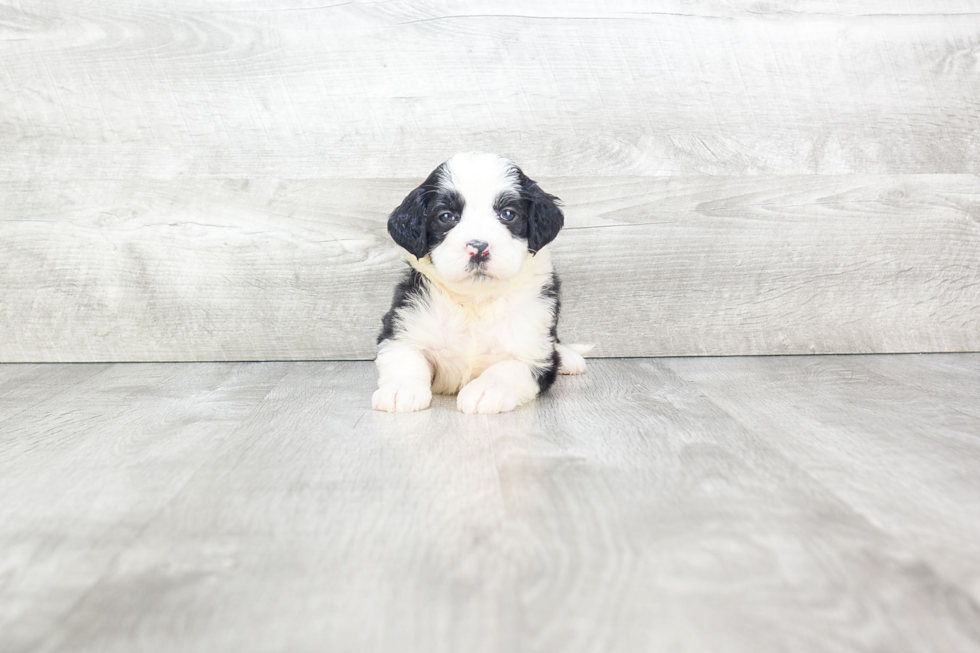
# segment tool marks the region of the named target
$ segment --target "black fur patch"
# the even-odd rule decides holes
[[[548,366],[535,373],[535,378],[538,384],[540,393],[547,391],[554,383],[558,375],[558,371],[560,366],[560,357],[556,349],[552,352],[551,359]]]
[[[428,248],[426,253],[430,252],[442,242],[450,231],[457,225],[465,206],[465,200],[456,190],[439,188],[430,194],[426,209],[427,217],[427,226]],[[450,213],[456,218],[456,222],[444,223],[438,217],[445,213]]]
[[[377,344],[381,344],[383,341],[394,338],[394,333],[397,323],[399,310],[403,308],[413,297],[422,296],[427,292],[424,283],[424,276],[413,268],[409,267],[408,271],[404,279],[396,286],[391,307],[382,319],[382,330],[377,339]]]
[[[529,251],[534,254],[553,240],[563,226],[564,216],[559,206],[560,199],[543,191],[537,183],[518,170],[518,176],[521,187],[521,197],[524,208],[523,214],[526,221],[526,237]]]
[[[549,335],[553,344],[558,344],[557,327],[561,307],[560,292],[560,281],[557,274],[553,273],[550,282],[543,287],[540,296],[545,299],[553,301],[554,306],[553,319]],[[534,375],[539,387],[540,392],[544,392],[552,386],[556,379],[560,365],[560,357],[555,349],[551,356],[548,365],[542,369],[535,371]]]
[[[442,164],[432,171],[423,183],[408,194],[401,203],[389,216],[387,227],[388,233],[396,243],[418,258],[425,256],[429,252],[428,233],[428,220],[427,209],[432,197],[438,192],[438,182],[446,164]]]
[[[516,215],[511,221],[500,220],[515,239],[526,239],[528,232],[528,215],[529,207],[528,202],[523,199],[519,193],[513,190],[505,190],[499,194],[494,203],[493,209],[499,216],[502,211],[506,209],[510,209],[514,211]],[[520,175],[519,170],[516,174]]]
[[[388,233],[396,243],[418,258],[424,257],[445,239],[446,235],[458,222],[465,204],[463,197],[456,190],[442,188],[439,181],[444,173],[446,166],[445,162],[436,168],[421,185],[411,191],[390,215],[388,221]],[[447,223],[440,221],[439,216],[447,212],[455,215],[456,221]]]

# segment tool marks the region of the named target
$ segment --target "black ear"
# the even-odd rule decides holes
[[[543,191],[536,182],[521,173],[522,197],[528,204],[528,234],[527,239],[529,251],[534,254],[553,240],[563,226],[564,216],[558,205],[560,201],[558,198]]]
[[[413,190],[389,216],[387,229],[389,234],[397,244],[411,253],[417,258],[421,258],[428,253],[427,224],[425,197],[427,190],[425,184]]]

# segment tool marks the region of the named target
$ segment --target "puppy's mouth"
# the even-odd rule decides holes
[[[485,271],[479,270],[468,270],[468,276],[470,279],[479,281],[484,280],[492,280],[496,278]]]
[[[495,278],[487,271],[489,259],[489,256],[475,256],[471,258],[466,267],[467,274],[471,279],[478,280],[487,280]]]

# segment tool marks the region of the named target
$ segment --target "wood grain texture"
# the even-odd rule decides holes
[[[56,376],[51,376],[49,367],[42,365],[19,365],[17,366],[0,366],[0,422],[21,413],[33,410],[35,406],[52,397],[59,395],[77,385],[86,383],[93,376],[108,368],[108,365],[81,365],[61,368]]]
[[[114,365],[0,426],[0,642],[3,651],[370,651],[579,652],[660,651],[725,652],[975,651],[980,644],[977,532],[980,411],[968,400],[980,391],[980,355],[746,358],[592,361],[587,376],[561,378],[551,393],[509,415],[463,416],[442,396],[424,413],[391,416],[367,409],[376,374],[370,363]],[[0,378],[40,372],[56,386],[78,366],[0,367]]]
[[[788,177],[576,178],[541,179],[546,189],[565,199],[566,227],[553,246],[565,293],[560,335],[569,342],[596,342],[595,356],[630,356],[967,351],[980,349],[980,184],[975,175],[805,176]],[[52,191],[46,181],[0,183],[0,299],[0,361],[228,360],[373,358],[374,338],[404,264],[385,230],[386,215],[418,180],[295,180],[73,181]]]
[[[554,245],[567,292],[564,338],[597,343],[596,356],[963,351],[980,349],[980,181],[980,65],[980,4],[974,0],[934,0],[916,3],[785,0],[745,3],[669,0],[654,7],[630,0],[557,2],[320,2],[316,0],[187,0],[159,3],[0,2],[0,361],[279,360],[367,358],[401,264],[383,229],[383,218],[414,182],[456,150],[484,149],[508,154],[567,201],[569,228]]]
[[[975,473],[980,460],[980,381],[976,356],[966,357],[931,355],[926,363],[917,358],[864,356],[849,358],[750,358],[729,364],[715,359],[671,360],[667,365],[684,379],[693,382],[712,401],[769,444],[780,448],[787,457],[866,516],[876,527],[913,545],[929,566],[971,593],[974,611],[980,600],[980,559],[954,553],[980,540],[980,484]],[[955,366],[962,360],[973,362],[964,370]],[[895,484],[892,491],[883,495],[880,487]]]
[[[5,652],[33,650],[114,565],[117,557],[208,460],[209,456],[287,371],[281,364],[182,366],[158,365],[33,366],[32,394],[23,388],[5,391],[1,406],[9,396],[30,406],[30,410],[0,415],[0,647]],[[79,384],[78,377],[87,373],[90,377]]]
[[[743,3],[672,0],[651,5],[631,0],[558,2],[324,2],[312,0],[125,3],[4,0],[0,5],[0,138],[2,179],[283,177],[288,178],[405,177],[421,174],[455,151],[477,149],[502,152],[546,176],[705,174],[975,173],[980,171],[979,70],[980,6],[975,0],[936,0],[915,3],[782,0]]]

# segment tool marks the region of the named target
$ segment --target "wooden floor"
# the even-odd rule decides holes
[[[504,416],[464,416],[443,396],[423,413],[396,416],[369,411],[374,368],[365,362],[22,365],[0,366],[0,651],[156,651],[209,652],[286,651],[609,652],[978,651],[980,638],[980,354],[937,355],[595,360],[584,377],[564,378],[538,403]]]

